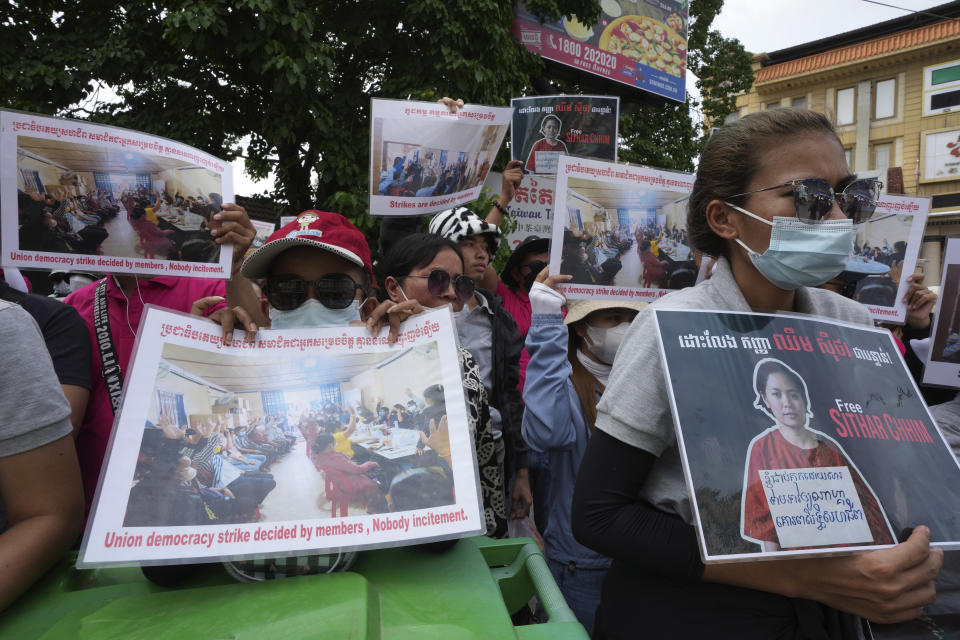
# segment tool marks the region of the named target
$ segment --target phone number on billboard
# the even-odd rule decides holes
[[[582,57],[585,61],[595,63],[613,70],[617,69],[617,61],[615,55],[604,52],[600,50],[588,47],[584,53],[582,43],[576,41],[564,38],[559,38],[560,42],[559,49],[564,53],[578,57]]]

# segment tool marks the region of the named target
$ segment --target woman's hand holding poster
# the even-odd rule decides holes
[[[238,331],[230,347],[223,344],[219,327],[194,317],[150,307],[141,324],[136,350],[78,564],[82,567],[138,562],[149,564],[204,562],[227,557],[272,556],[391,546],[472,535],[485,530],[473,441],[469,430],[452,317],[446,309],[416,316],[403,324],[396,344],[388,344],[386,328],[376,337],[363,327],[261,331],[251,343]]]
[[[896,543],[904,531],[921,524],[930,527],[932,545],[947,548],[960,547],[960,467],[930,415],[888,331],[799,316],[656,309],[656,317],[677,434],[704,560],[711,563],[772,555],[792,556],[844,552]]]

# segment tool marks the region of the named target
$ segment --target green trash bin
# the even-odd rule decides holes
[[[163,588],[146,580],[139,568],[75,570],[75,557],[67,557],[0,617],[0,637],[49,639],[178,638],[286,639],[307,638],[374,640],[452,640],[480,638],[534,640],[587,640],[587,635],[563,599],[536,544],[530,539],[495,540],[478,537],[461,540],[447,552],[433,553],[414,546],[362,552],[350,572],[249,583],[234,582],[219,565],[207,565],[175,588]],[[514,627],[510,617],[536,595],[543,604],[550,620],[544,624]]]

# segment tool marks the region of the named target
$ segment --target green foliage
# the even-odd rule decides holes
[[[118,4],[101,0],[35,0],[30,3],[15,0],[0,7],[0,105],[55,115],[81,117],[167,136],[231,161],[241,153],[240,141],[249,136],[245,170],[256,179],[276,172],[275,188],[270,196],[290,213],[313,207],[338,211],[349,217],[376,243],[378,221],[367,214],[369,170],[369,99],[375,97],[435,100],[446,95],[481,104],[506,105],[511,97],[552,89],[574,91],[590,87],[546,82],[544,61],[524,48],[511,34],[512,4],[509,0],[408,0],[400,3],[377,0],[171,0],[164,2]],[[690,171],[701,139],[686,105],[654,106],[623,99],[621,158],[625,161]],[[689,53],[691,67],[702,80],[704,114],[721,119],[732,107],[730,94],[750,86],[749,59],[738,42],[724,39],[708,29],[723,0],[692,0]],[[600,9],[595,0],[529,0],[527,6],[545,16],[577,15],[583,22],[596,22]],[[94,99],[99,86],[117,88],[120,102],[106,103]],[[509,155],[503,148],[494,167],[500,170]]]

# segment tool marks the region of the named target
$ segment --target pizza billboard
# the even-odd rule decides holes
[[[579,22],[575,16],[566,16],[554,21],[544,19],[530,12],[522,2],[516,2],[512,32],[528,50],[550,60],[679,102],[685,101],[686,54],[688,17],[687,2],[669,0],[600,0],[601,14],[598,23],[592,26]]]

